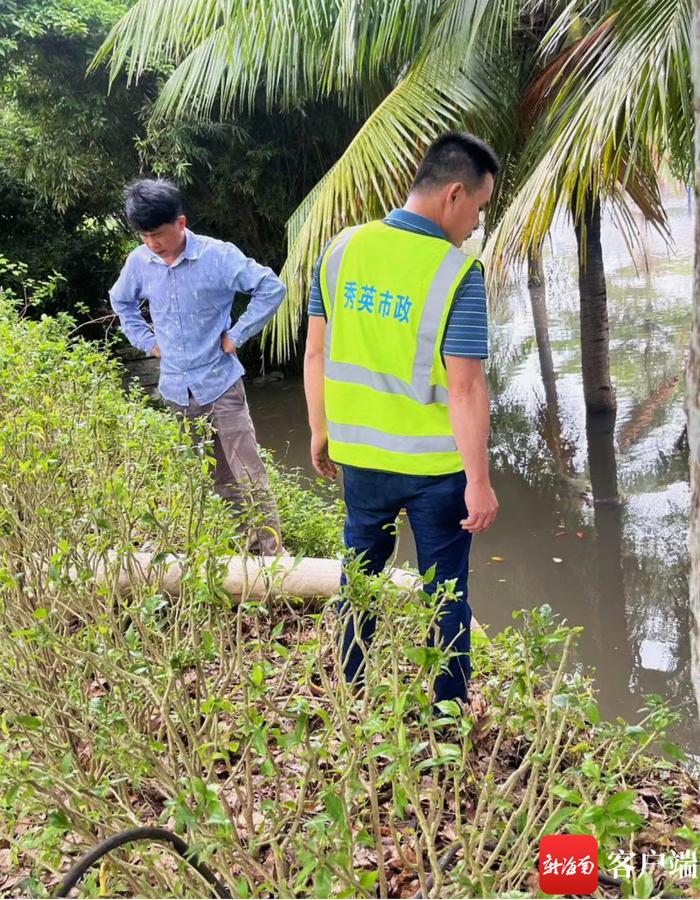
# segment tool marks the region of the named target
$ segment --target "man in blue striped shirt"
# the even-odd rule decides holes
[[[259,453],[242,381],[244,369],[236,353],[244,341],[258,333],[272,317],[285,296],[285,287],[272,270],[245,256],[235,245],[191,232],[187,227],[180,190],[165,180],[144,179],[131,185],[127,191],[126,212],[129,221],[144,243],[131,253],[110,293],[111,304],[120,319],[122,330],[133,346],[160,359],[159,391],[168,406],[182,419],[206,418],[213,425],[215,466],[213,474],[215,490],[237,511],[254,502],[265,525],[253,531],[252,550],[272,556],[281,550],[279,517]],[[251,295],[248,307],[231,327],[232,303],[237,292]],[[147,299],[152,325],[145,320],[139,304]]]
[[[473,266],[457,289],[450,313],[442,346],[443,356],[484,359],[488,356],[487,301],[483,272],[479,266]],[[434,221],[405,208],[392,210],[383,220],[387,225],[411,232],[428,235],[443,240],[447,239],[443,231]],[[324,254],[317,260],[314,270],[308,307],[309,316],[325,317],[320,290],[319,273]]]
[[[356,317],[344,312],[343,289],[340,273],[348,257],[349,278],[361,278],[358,284],[382,284],[388,271],[415,271],[415,261],[404,256],[421,248],[429,265],[450,255],[451,265],[463,266],[456,251],[478,226],[480,214],[490,199],[500,164],[491,148],[473,135],[451,132],[434,141],[420,164],[404,208],[391,211],[383,223],[391,228],[424,236],[420,242],[390,238],[373,224],[346,231],[329,245],[316,265],[311,290],[305,366],[305,385],[311,432],[311,456],[315,468],[324,477],[335,477],[336,466],[329,452],[329,432],[333,430],[333,452],[342,465],[346,506],[345,543],[372,575],[380,572],[393,552],[395,539],[390,527],[405,507],[415,539],[420,572],[435,572],[425,589],[433,594],[440,583],[453,580],[455,596],[443,604],[439,623],[442,646],[452,654],[435,680],[435,701],[466,700],[470,674],[470,609],[467,599],[468,563],[472,535],[487,530],[496,518],[498,503],[490,482],[488,461],[489,403],[482,361],[488,356],[486,297],[481,264],[473,262],[454,292],[449,281],[449,293],[433,272],[421,301],[425,310],[432,301],[431,316],[424,312],[414,332],[406,332],[406,352],[413,361],[413,371],[429,372],[439,345],[444,366],[445,399],[416,401],[435,406],[432,421],[404,401],[414,402],[418,383],[407,383],[392,369],[386,355],[387,340],[398,349],[396,334],[375,326],[355,331]],[[347,615],[348,599],[342,599],[340,609],[346,619],[341,651],[345,679],[356,685],[363,681],[367,648],[376,628],[376,619],[368,614]],[[418,425],[400,416],[412,414],[419,423],[440,421],[452,430],[453,441],[440,430],[423,439]],[[356,360],[352,355],[359,334],[363,343]],[[442,314],[448,301],[450,305],[444,330]],[[437,449],[445,449],[450,459],[444,462]],[[327,416],[327,399],[337,418]],[[362,248],[353,255],[354,241]],[[405,294],[410,290],[399,280]]]

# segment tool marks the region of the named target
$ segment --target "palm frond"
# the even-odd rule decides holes
[[[633,148],[642,144],[655,147],[660,156],[669,151],[688,162],[688,172],[692,156],[691,27],[692,0],[616,0],[598,39],[576,58],[565,82],[558,91],[552,107],[551,120],[554,128],[566,128],[573,138],[587,138],[587,145],[579,149],[578,158],[582,161],[592,159],[605,148],[610,155],[610,170],[614,171],[629,145]]]
[[[262,85],[270,105],[273,100],[288,108],[302,96],[318,94],[324,67],[324,59],[339,0],[268,0],[252,9],[247,0],[139,0],[114,27],[93,60],[92,67],[108,62],[111,80],[123,69],[129,81],[137,80],[146,70],[175,65],[162,100],[156,107],[156,115],[183,113],[202,114],[219,102],[222,113],[230,112],[235,101],[242,99],[249,105]]]
[[[138,0],[110,31],[91,63],[91,69],[108,62],[111,82],[121,71],[125,70],[129,81],[137,80],[147,70],[157,68],[165,62],[176,62],[209,37],[223,22],[222,4],[214,0]]]
[[[690,0],[616,0],[610,13],[580,53],[569,53],[566,64],[557,72],[551,93],[551,109],[535,124],[521,159],[517,181],[520,186],[489,238],[488,251],[495,264],[494,275],[510,263],[524,258],[529,247],[541,246],[558,208],[574,206],[574,216],[581,216],[584,193],[579,186],[591,184],[593,189],[612,201],[630,242],[636,240],[632,219],[626,210],[625,190],[665,235],[665,219],[653,165],[654,158],[670,152],[677,158],[689,158],[692,145],[690,82]]]
[[[343,227],[382,215],[393,206],[401,205],[415,172],[416,165],[426,147],[441,131],[464,122],[471,115],[475,122],[494,100],[465,73],[450,72],[446,79],[441,64],[433,59],[411,70],[396,86],[363,125],[345,152],[293,214],[288,223],[288,257],[282,272],[288,291],[285,301],[271,324],[267,337],[271,338],[275,357],[284,358],[291,354],[310,284],[314,262],[327,241]]]
[[[443,0],[358,0],[341,0],[329,40],[325,63],[324,89],[326,93],[338,92],[345,95],[353,93],[359,85],[377,80],[388,68],[399,72],[414,58],[430,34],[436,17],[443,5]]]
[[[458,68],[470,57],[477,41],[483,58],[501,52],[505,42],[509,41],[514,24],[527,0],[500,0],[496,3],[489,0],[447,0],[442,6],[432,26],[418,60],[426,60],[438,54],[444,65]]]
[[[157,116],[185,115],[228,115],[244,104],[250,108],[262,88],[268,105],[287,109],[301,101],[334,94],[357,109],[366,96],[385,95],[387,88],[416,59],[444,9],[444,0],[267,0],[251,9],[250,2],[238,0],[139,0],[111,31],[91,66],[109,62],[111,80],[124,69],[130,81],[139,78],[147,69],[175,67],[154,111]],[[487,0],[459,0],[463,5],[480,9],[487,6]]]

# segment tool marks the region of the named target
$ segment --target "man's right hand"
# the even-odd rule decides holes
[[[161,352],[157,344],[155,344],[151,350],[150,355],[154,357],[159,358],[161,357]]]
[[[469,517],[460,521],[462,529],[474,533],[479,533],[485,531],[492,525],[496,518],[499,506],[495,493],[488,482],[468,482],[465,492],[465,502]]]
[[[328,452],[328,439],[327,434],[321,435],[312,435],[311,442],[311,455],[312,463],[316,471],[322,476],[326,478],[334,478],[337,474],[337,468],[330,458]]]

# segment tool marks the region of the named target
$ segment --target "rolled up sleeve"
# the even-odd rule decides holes
[[[251,298],[246,309],[226,335],[238,348],[251,337],[259,333],[272,318],[285,297],[286,289],[282,281],[269,267],[263,266],[245,255],[233,245],[227,245],[230,249],[226,256],[225,275],[228,287],[233,295],[238,292],[250,294]]]
[[[150,353],[156,344],[156,340],[153,331],[142,314],[140,307],[141,293],[140,282],[135,272],[131,256],[127,261],[118,279],[109,292],[111,306],[119,318],[122,331],[131,345],[146,353]]]

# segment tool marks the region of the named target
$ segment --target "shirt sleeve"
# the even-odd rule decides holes
[[[141,294],[141,283],[138,277],[136,260],[131,255],[127,260],[118,279],[109,292],[111,306],[120,319],[121,328],[131,345],[145,353],[150,353],[156,344],[156,339],[140,308]]]
[[[326,318],[326,314],[322,298],[320,283],[320,269],[325,250],[318,258],[314,266],[309,296],[308,311],[308,316],[313,316]]]
[[[452,307],[449,314],[442,347],[442,352],[444,356],[486,359],[488,355],[487,299],[483,271],[481,264],[474,264],[456,291]]]
[[[279,277],[268,267],[261,265],[254,260],[247,257],[233,244],[227,244],[224,263],[224,274],[226,285],[233,295],[238,292],[250,294],[251,298],[246,309],[226,334],[238,348],[247,340],[261,331],[272,318],[285,297],[286,289]]]

